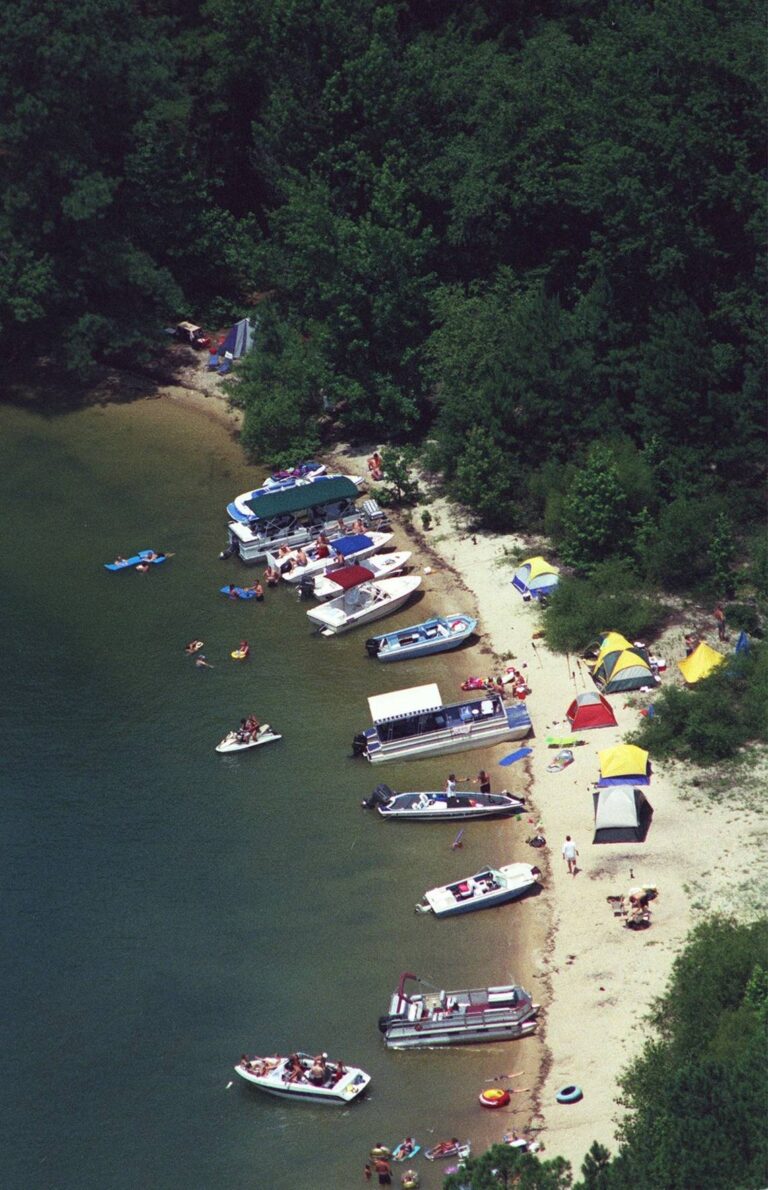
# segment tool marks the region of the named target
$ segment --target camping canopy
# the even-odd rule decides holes
[[[244,318],[233,325],[218,350],[219,357],[223,357],[226,353],[230,353],[237,360],[251,349],[253,338],[253,329],[248,319]]]
[[[612,632],[602,635],[599,652],[592,666],[592,677],[604,694],[638,689],[645,686],[654,686],[655,682],[648,659],[641,648],[630,643],[620,633]]]
[[[528,595],[538,599],[550,594],[559,581],[559,569],[546,561],[543,557],[538,556],[525,560],[515,571],[511,581],[513,586],[524,595]]]
[[[713,649],[705,642],[701,642],[689,656],[677,663],[687,684],[694,684],[707,676],[717,667],[725,661],[725,657],[717,651]]]
[[[593,843],[643,842],[652,811],[643,791],[630,785],[620,785],[601,789],[594,794],[595,808],[595,829]]]
[[[622,744],[599,752],[600,773],[599,786],[603,787],[627,785],[647,785],[650,781],[650,764],[648,752],[634,745]]]
[[[605,697],[596,690],[579,693],[570,705],[566,713],[573,731],[585,730],[593,728],[615,726],[617,722],[612,707]]]

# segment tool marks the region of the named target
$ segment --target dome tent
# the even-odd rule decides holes
[[[605,694],[626,691],[655,686],[656,682],[644,649],[634,645],[619,633],[611,632],[602,635],[598,654],[592,666],[592,678]]]
[[[617,721],[611,705],[605,697],[596,690],[580,692],[571,703],[566,713],[572,730],[577,731],[595,728],[617,726]]]
[[[650,781],[650,763],[648,751],[631,744],[621,744],[614,747],[600,751],[599,756],[600,772],[599,787],[617,786],[630,784],[634,785],[647,785]]]
[[[653,812],[642,790],[627,784],[601,789],[594,794],[595,818],[595,827],[593,843],[611,843],[644,842]]]
[[[711,672],[725,661],[725,657],[716,650],[712,648],[705,642],[701,642],[692,653],[677,663],[687,684],[694,684],[708,676]]]
[[[524,597],[539,599],[550,594],[559,581],[559,569],[548,562],[542,557],[538,556],[524,560],[514,572],[511,583]]]

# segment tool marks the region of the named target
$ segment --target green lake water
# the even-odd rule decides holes
[[[3,1187],[110,1188],[335,1188],[359,1187],[368,1150],[379,1139],[392,1146],[408,1132],[425,1144],[453,1134],[474,1139],[476,1152],[515,1119],[490,1120],[476,1102],[487,1077],[532,1063],[532,1042],[410,1054],[388,1053],[376,1028],[401,970],[412,970],[444,988],[506,982],[520,973],[513,930],[531,921],[536,901],[443,923],[413,914],[423,890],[491,863],[525,858],[523,823],[469,824],[463,851],[451,850],[456,828],[385,823],[358,805],[380,779],[398,788],[435,788],[450,769],[474,773],[488,753],[376,767],[350,757],[352,735],[368,723],[366,695],[434,679],[450,694],[460,673],[483,671],[477,653],[384,667],[364,657],[365,629],[331,641],[315,636],[293,591],[268,592],[265,604],[229,602],[217,590],[245,573],[236,561],[221,562],[227,501],[259,480],[221,426],[161,399],[49,417],[0,407],[0,511],[5,670],[0,699],[3,733],[0,841],[4,886]],[[232,1069],[241,1052],[287,1052],[295,1048],[327,1052],[372,1073],[370,1096],[346,1109],[284,1103],[242,1085]],[[280,743],[243,756],[217,756],[214,744],[250,710],[284,734]],[[106,572],[100,564],[144,546],[176,554],[146,574]],[[213,670],[196,670],[182,644],[201,637]],[[430,595],[386,623],[391,627],[424,618]],[[441,1186],[441,1169],[417,1158],[425,1190]],[[228,656],[243,636],[251,641],[251,660],[239,665]]]

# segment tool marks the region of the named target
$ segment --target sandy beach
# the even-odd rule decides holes
[[[532,835],[539,821],[548,846],[527,854],[544,869],[545,889],[514,943],[500,939],[516,957],[518,977],[544,1006],[537,1036],[503,1053],[495,1046],[500,1068],[522,1072],[510,1086],[527,1088],[504,1113],[480,1113],[475,1131],[476,1153],[510,1128],[541,1140],[548,1155],[564,1155],[577,1173],[593,1139],[615,1151],[620,1075],[646,1039],[643,1020],[653,999],[664,991],[674,959],[690,929],[707,913],[719,911],[750,918],[764,902],[768,876],[765,858],[766,823],[738,788],[716,803],[696,793],[695,772],[682,766],[655,764],[648,796],[655,815],[644,843],[593,845],[593,786],[598,777],[598,751],[624,740],[653,696],[640,693],[610,697],[618,726],[583,732],[574,763],[558,773],[548,772],[555,750],[547,748],[546,736],[570,734],[565,712],[576,693],[593,687],[586,663],[550,653],[540,638],[540,613],[535,603],[525,603],[510,584],[518,549],[526,556],[547,550],[513,535],[474,531],[465,515],[438,495],[406,518],[394,515],[400,544],[415,550],[414,569],[429,576],[430,589],[447,610],[463,610],[478,615],[481,644],[451,662],[452,669],[485,676],[512,664],[526,673],[531,690],[528,703],[535,730],[532,755],[513,772],[496,768],[506,747],[460,761],[461,768],[484,763],[494,777],[494,788],[526,789],[531,809],[524,832]],[[626,893],[632,884],[654,884],[659,890],[649,930],[631,931],[614,914],[606,898]],[[160,395],[221,419],[235,433],[240,421],[223,396],[177,388],[157,390]],[[682,633],[675,629],[653,645],[668,664],[661,683],[682,682],[675,663],[684,656]],[[368,451],[339,445],[326,459],[341,471],[365,474]],[[561,854],[565,835],[571,835],[579,850],[577,875],[570,875]],[[580,1102],[566,1106],[556,1103],[557,1089],[575,1083],[584,1091]],[[427,532],[420,529],[422,507],[429,507],[434,527]],[[710,644],[717,648],[715,624],[702,624]],[[604,627],[621,631],[621,623]]]
[[[443,566],[448,590],[459,585],[473,599],[484,641],[496,659],[469,651],[464,662],[482,676],[512,663],[527,674],[531,691],[528,703],[535,730],[528,766],[530,799],[548,844],[531,862],[546,860],[545,894],[537,900],[538,921],[528,967],[535,995],[546,1005],[538,1035],[539,1069],[534,1096],[514,1101],[512,1124],[518,1132],[530,1127],[549,1155],[564,1155],[577,1171],[593,1139],[615,1150],[615,1130],[622,1111],[617,1102],[619,1076],[644,1042],[643,1019],[653,999],[664,991],[675,956],[697,920],[713,910],[749,917],[764,903],[767,879],[765,819],[747,807],[738,791],[716,804],[696,796],[690,769],[655,764],[648,797],[655,814],[644,843],[593,845],[593,784],[598,778],[598,751],[622,741],[639,723],[639,712],[653,697],[639,693],[610,696],[618,727],[581,732],[574,763],[558,773],[547,772],[555,751],[546,746],[546,735],[570,733],[565,711],[577,692],[594,687],[585,663],[550,653],[538,637],[541,616],[535,603],[525,603],[510,583],[514,566],[510,553],[525,544],[514,536],[472,531],[463,515],[440,497],[428,503],[435,528],[415,534],[428,556],[435,577]],[[626,893],[632,884],[655,884],[659,890],[649,930],[632,931],[613,915],[607,897]],[[675,631],[654,646],[668,663],[661,683],[682,682],[675,662],[684,656],[682,633]],[[570,833],[579,851],[577,875],[570,876],[562,856],[562,843]],[[345,451],[334,456],[341,469],[364,472],[367,455]],[[567,1107],[556,1102],[556,1091],[569,1083],[582,1087],[584,1099]],[[521,1048],[504,1060],[516,1070],[526,1067],[524,1085],[531,1073]],[[488,770],[498,775],[497,762],[507,749],[495,749]],[[710,623],[708,641],[717,648],[715,625]],[[420,524],[420,507],[413,512],[413,525]],[[489,1140],[500,1134],[488,1124]],[[540,552],[535,544],[523,556]]]

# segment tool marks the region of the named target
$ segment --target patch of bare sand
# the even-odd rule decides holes
[[[585,743],[574,749],[575,763],[557,774],[546,771],[555,754],[545,743],[546,735],[568,733],[566,711],[575,694],[593,686],[585,665],[552,653],[535,636],[540,627],[537,606],[524,603],[510,584],[513,551],[522,544],[517,537],[471,531],[464,517],[440,497],[428,504],[435,528],[416,535],[429,553],[436,587],[443,568],[447,593],[463,587],[475,602],[488,657],[469,652],[464,663],[482,675],[494,669],[493,657],[524,667],[532,690],[528,703],[536,734],[529,764],[532,797],[548,843],[544,853],[530,852],[545,864],[546,889],[528,923],[529,970],[516,973],[546,1005],[537,1041],[539,1074],[535,1097],[515,1097],[504,1125],[535,1130],[550,1155],[563,1155],[577,1171],[593,1139],[615,1148],[615,1130],[623,1109],[617,1104],[619,1076],[645,1042],[643,1019],[653,999],[664,991],[674,959],[691,927],[707,912],[718,910],[752,918],[766,903],[766,822],[737,791],[715,803],[698,796],[683,765],[655,766],[648,797],[655,813],[645,843],[593,845],[593,784],[598,778],[598,751],[621,741],[638,723],[639,710],[652,696],[611,696],[618,727],[580,733]],[[628,929],[613,914],[606,897],[624,893],[635,883],[658,885],[651,928],[640,933]],[[678,681],[676,662],[684,656],[681,632],[663,641],[668,667],[663,682]],[[500,1065],[531,1072],[532,1043],[525,1041],[503,1058]],[[366,455],[340,448],[333,457],[339,468],[364,472]],[[560,850],[568,833],[579,849],[578,874],[570,877]],[[583,1088],[583,1100],[568,1107],[556,1103],[556,1090],[572,1082]],[[484,1121],[485,1144],[499,1137],[503,1121]],[[493,775],[509,772],[494,767],[507,748],[492,753]]]

